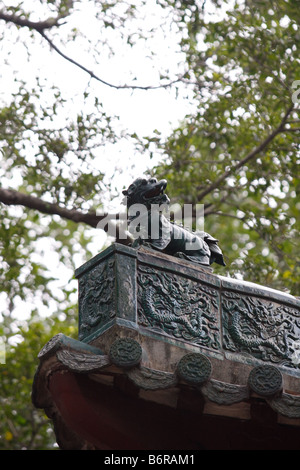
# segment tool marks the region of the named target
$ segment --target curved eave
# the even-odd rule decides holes
[[[142,357],[135,356],[135,363],[121,365],[115,356],[75,340],[70,340],[62,335],[56,335],[40,353],[40,362],[33,384],[32,399],[35,406],[44,410],[53,422],[58,444],[63,449],[139,450],[228,449],[299,449],[300,415],[300,393],[285,388],[287,383],[283,375],[283,384],[260,394],[253,390],[254,383],[244,378],[256,368],[244,364],[242,374],[237,363],[230,364],[230,377],[236,372],[235,383],[217,380],[216,361],[202,354],[198,355],[205,373],[195,381],[195,377],[184,376],[179,366],[188,355],[185,350],[181,352],[181,358],[172,372],[145,367]],[[131,342],[138,342],[131,338]]]

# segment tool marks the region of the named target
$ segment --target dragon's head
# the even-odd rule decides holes
[[[126,198],[126,203],[128,208],[135,204],[142,204],[146,206],[149,211],[152,204],[156,204],[161,205],[170,203],[168,196],[164,192],[167,185],[167,180],[161,180],[159,181],[155,178],[149,178],[148,180],[143,178],[137,178],[127,189],[122,191],[123,194]]]

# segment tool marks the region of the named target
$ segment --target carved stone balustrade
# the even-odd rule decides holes
[[[300,418],[300,301],[293,296],[257,285],[215,275],[211,269],[143,247],[136,249],[114,244],[80,267],[75,273],[79,287],[79,326],[78,341],[58,334],[40,352],[40,363],[33,386],[33,402],[39,408],[43,408],[54,422],[58,441],[61,448],[130,449],[246,449],[275,448],[293,448],[299,440]]]

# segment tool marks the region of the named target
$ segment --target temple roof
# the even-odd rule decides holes
[[[32,399],[36,407],[44,409],[53,422],[58,442],[62,449],[128,449],[132,450],[205,449],[295,449],[299,447],[300,417],[300,375],[298,354],[300,301],[290,295],[254,284],[214,275],[210,268],[202,268],[189,262],[143,248],[136,250],[118,245],[114,245],[78,269],[76,273],[79,284],[79,326],[78,339],[69,338],[61,334],[55,336],[42,348],[39,357],[40,362],[34,381]]]

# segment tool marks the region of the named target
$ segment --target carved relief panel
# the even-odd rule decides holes
[[[111,320],[116,316],[116,310],[114,307],[116,301],[114,293],[115,278],[114,267],[115,262],[113,258],[108,258],[80,277],[79,282],[79,310],[80,314],[79,323],[80,327],[79,338],[85,337]]]
[[[219,308],[218,291],[212,287],[192,279],[145,265],[139,265],[138,272],[138,324],[158,332],[166,334],[175,339],[183,340],[218,351],[221,347],[220,343]]]
[[[79,339],[92,340],[114,325],[121,325],[151,336],[159,334],[162,341],[171,342],[186,342],[185,348],[189,345],[203,347],[219,355],[242,363],[262,362],[289,369],[293,375],[300,374],[300,311],[298,299],[275,291],[270,292],[259,286],[237,282],[214,275],[208,270],[191,268],[189,264],[165,257],[153,256],[151,252],[134,250],[131,248],[114,246],[88,262],[76,272],[79,283]]]
[[[295,354],[299,343],[300,333],[300,310],[290,306],[273,302],[267,299],[231,292],[225,292],[222,296],[222,315],[224,339],[224,349],[236,353],[245,353],[265,362],[269,362],[286,367],[295,368],[299,367]]]

